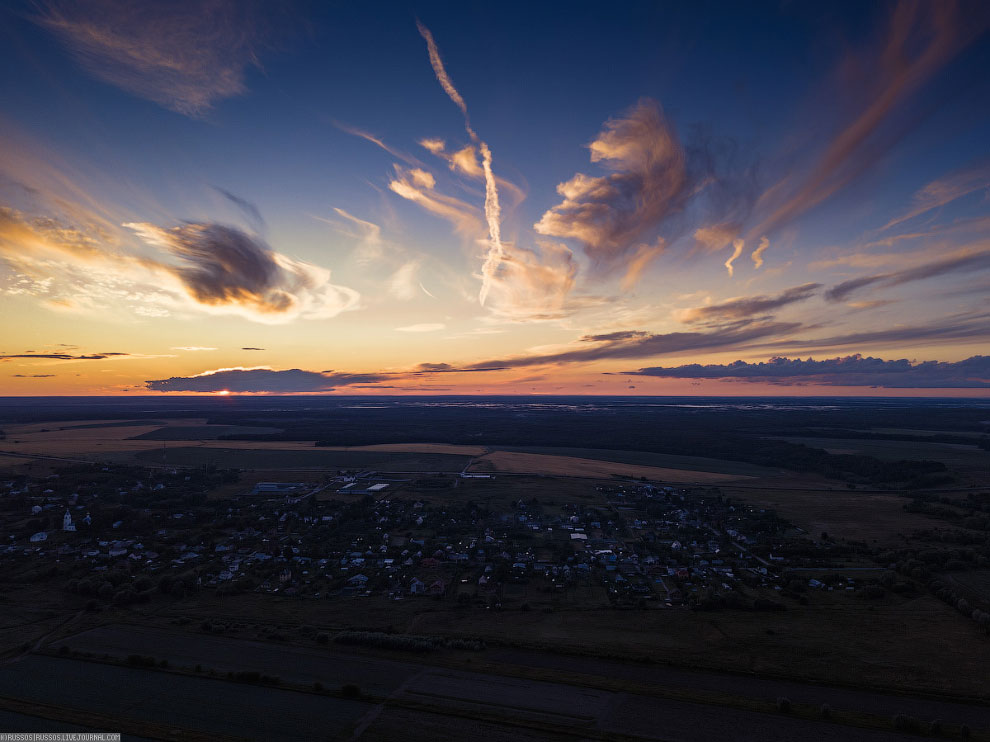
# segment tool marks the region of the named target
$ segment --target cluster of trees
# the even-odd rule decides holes
[[[388,649],[425,653],[447,648],[460,650],[479,651],[485,648],[484,642],[478,640],[462,639],[451,639],[440,637],[360,631],[345,631],[333,636],[333,642],[348,645],[357,645]]]
[[[961,597],[950,587],[940,580],[934,579],[929,583],[929,587],[937,597],[955,608],[962,614],[970,618],[981,626],[990,635],[990,614],[978,608],[974,608],[965,597]]]
[[[137,602],[147,602],[154,592],[154,584],[149,576],[143,575],[133,576],[127,571],[116,569],[108,572],[102,577],[69,580],[66,584],[66,589],[71,593],[85,597],[95,597],[108,602],[112,600],[116,605],[124,605]]]

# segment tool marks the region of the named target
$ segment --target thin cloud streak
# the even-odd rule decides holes
[[[482,157],[482,169],[485,181],[485,200],[484,211],[489,233],[489,247],[481,270],[482,284],[479,294],[479,303],[484,306],[491,290],[491,286],[505,253],[501,238],[501,212],[498,189],[492,166],[492,155],[487,143],[481,140],[471,125],[466,103],[453,84],[444,66],[432,34],[422,23],[417,20],[417,28],[427,44],[430,62],[435,74],[443,89],[463,114],[466,131],[472,140],[477,143]]]
[[[825,296],[826,300],[832,302],[840,302],[857,292],[869,286],[892,287],[962,271],[972,272],[990,268],[990,250],[981,252],[967,252],[900,271],[859,277],[842,282],[826,291]]]
[[[691,364],[674,367],[650,367],[622,373],[626,375],[684,379],[705,379],[786,385],[814,385],[914,389],[929,388],[983,389],[990,388],[990,356],[975,356],[959,362],[929,361],[914,363],[906,359],[888,360],[857,355],[818,360],[811,358],[806,360],[775,357],[766,362],[750,363],[740,360],[732,363],[707,365]]]
[[[788,305],[804,301],[815,295],[822,285],[818,283],[809,283],[788,289],[775,296],[755,296],[732,299],[719,304],[688,309],[677,312],[677,318],[683,322],[690,323],[744,319],[756,315],[767,313]]]

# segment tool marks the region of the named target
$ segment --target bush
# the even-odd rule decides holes
[[[315,639],[318,643],[325,644],[329,643],[329,635],[326,633],[320,633],[316,635]]]
[[[778,697],[776,701],[776,707],[779,712],[787,714],[791,712],[792,708],[791,702],[788,698],[784,697]]]
[[[362,696],[361,688],[355,684],[349,683],[341,686],[340,692],[343,697],[348,698],[358,698]]]
[[[921,729],[917,718],[901,714],[897,714],[892,719],[892,724],[895,729],[899,731],[913,732],[917,732]]]
[[[318,681],[313,683],[313,690],[316,692],[322,692],[324,691],[324,687],[322,683]]]
[[[831,716],[831,707],[827,704],[823,704],[820,708],[820,714],[821,718],[825,719],[829,719]]]
[[[122,606],[128,605],[136,601],[137,595],[133,590],[125,589],[117,592],[113,597],[113,603]]]

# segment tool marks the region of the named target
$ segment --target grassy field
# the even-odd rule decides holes
[[[758,477],[774,476],[780,471],[743,462],[715,459],[698,456],[687,456],[649,452],[587,448],[493,446],[494,450],[567,457],[669,469]]]
[[[218,466],[248,470],[331,469],[371,469],[384,472],[402,472],[459,471],[468,463],[470,457],[446,454],[349,450],[339,451],[311,447],[304,450],[257,449],[209,447],[176,447],[166,449],[164,463],[186,466],[200,466],[211,463]],[[136,454],[136,460],[162,464],[163,458],[160,449]]]
[[[902,508],[908,500],[893,494],[874,494],[838,489],[827,491],[811,491],[779,489],[733,489],[731,485],[721,487],[723,494],[746,500],[763,507],[774,509],[783,517],[817,537],[824,531],[834,538],[843,538],[881,544],[903,543],[902,535],[907,535],[918,529],[932,528],[932,520],[918,513],[907,512]]]
[[[849,689],[800,684],[787,680],[685,670],[664,666],[496,647],[480,652],[441,651],[428,656],[318,645],[301,637],[278,643],[143,626],[112,624],[74,635],[53,646],[97,656],[121,657],[137,654],[168,660],[171,668],[201,666],[223,676],[226,670],[250,670],[280,675],[283,682],[309,688],[315,681],[332,688],[349,681],[373,696],[386,696],[413,707],[426,706],[432,712],[459,717],[463,711],[473,719],[495,716],[510,720],[579,727],[589,725],[653,738],[657,708],[676,708],[687,699],[711,701],[711,706],[684,705],[679,711],[685,729],[678,728],[677,739],[694,739],[684,731],[688,725],[721,724],[733,717],[747,726],[755,722],[764,738],[779,718],[748,719],[747,708],[771,707],[774,698],[784,696],[814,709],[826,702],[838,713],[872,714],[885,724],[894,712],[967,723],[978,729],[984,725],[987,709],[938,700],[907,698]],[[856,739],[856,730],[846,729],[842,739]],[[667,726],[662,737],[666,739],[672,728]],[[615,621],[629,620],[621,613]],[[716,731],[708,725],[706,735]]]
[[[132,436],[136,440],[167,441],[202,440],[217,439],[225,435],[254,435],[280,433],[281,429],[269,427],[258,427],[227,425],[170,425],[151,431]]]
[[[672,482],[692,482],[715,483],[750,478],[745,476],[680,469],[663,468],[565,456],[558,456],[499,450],[474,459],[470,471],[525,473],[602,479],[615,476],[622,477],[643,477],[648,479]]]
[[[815,593],[806,607],[790,601],[784,612],[719,611],[710,613],[675,610],[617,611],[605,606],[603,588],[591,584],[585,589],[602,593],[598,601],[547,595],[534,582],[506,601],[506,609],[500,612],[459,608],[455,600],[434,601],[423,599],[392,601],[380,596],[305,601],[252,594],[222,597],[206,592],[162,606],[139,620],[167,628],[171,619],[184,616],[194,619],[188,629],[198,633],[198,623],[205,618],[244,628],[225,632],[238,638],[256,640],[275,630],[292,638],[303,624],[326,630],[357,629],[474,638],[530,650],[560,651],[604,658],[621,658],[703,669],[751,673],[833,684],[990,697],[984,670],[990,661],[990,644],[977,625],[932,596],[890,596],[869,602],[846,593]],[[519,610],[523,602],[530,603],[530,611]]]
[[[910,441],[871,440],[809,437],[788,437],[784,440],[826,450],[831,453],[866,455],[889,461],[927,459],[941,462],[951,469],[957,469],[964,472],[990,472],[990,452],[984,451],[973,445]]]

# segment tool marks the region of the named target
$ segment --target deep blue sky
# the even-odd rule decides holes
[[[368,373],[440,362],[456,366],[567,351],[582,336],[619,332],[728,334],[725,342],[605,349],[599,358],[546,361],[585,383],[603,371],[812,352],[955,362],[980,352],[988,338],[978,330],[985,291],[990,75],[986,4],[976,3],[429,3],[297,3],[283,7],[215,0],[174,4],[47,0],[9,3],[0,11],[0,143],[11,155],[0,172],[0,202],[10,221],[0,233],[1,303],[44,336],[71,310],[87,343],[114,337],[162,365],[162,377],[248,364],[241,356],[168,358],[176,346],[224,347],[224,336],[263,337],[244,345],[280,345],[264,366]],[[166,232],[187,222],[222,240],[209,224],[235,228],[265,255],[283,254],[314,268],[271,267],[259,284],[242,266],[208,266],[213,283],[193,285],[187,270],[210,262],[191,235]],[[432,33],[447,76],[466,103],[475,137],[440,84],[416,20]],[[495,244],[480,159],[486,146],[491,152],[504,246]],[[623,161],[589,161],[589,144],[606,141],[611,126],[636,153]],[[443,138],[446,154],[470,146],[474,171],[455,171],[419,143]],[[566,197],[557,189],[581,172],[613,192]],[[342,360],[313,349],[326,337],[353,350]],[[781,299],[702,314],[694,310],[756,297]],[[942,316],[975,325],[939,334],[930,322]],[[739,321],[767,325],[758,338],[738,339]],[[66,248],[66,231],[109,256]],[[214,189],[227,190],[261,214],[262,224]],[[506,391],[531,389],[527,378],[505,377]],[[149,324],[162,334],[161,349],[147,343]],[[829,295],[828,289],[860,278],[867,282]],[[101,281],[79,278],[100,261]],[[21,339],[0,353],[19,355]]]

